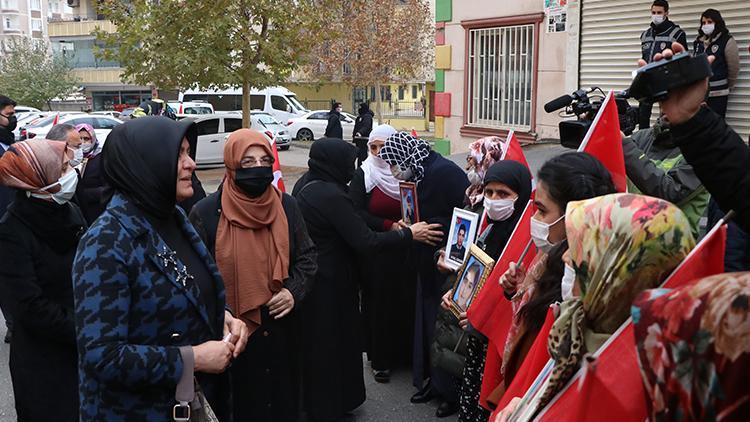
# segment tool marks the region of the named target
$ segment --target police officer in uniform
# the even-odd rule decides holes
[[[651,16],[652,22],[649,28],[641,34],[642,57],[647,63],[651,62],[655,54],[660,53],[664,50],[671,47],[673,42],[678,42],[684,46],[687,51],[687,41],[685,32],[676,24],[668,19],[669,11],[669,4],[667,0],[655,0],[651,7]],[[652,109],[652,104],[648,103],[639,103],[639,129],[649,128]]]
[[[708,9],[701,15],[701,24],[698,37],[694,42],[694,55],[705,53],[716,57],[712,66],[713,75],[710,79],[707,105],[715,112],[723,117],[726,116],[728,98],[730,91],[734,88],[740,69],[739,53],[737,43],[727,28],[724,20],[718,10]]]

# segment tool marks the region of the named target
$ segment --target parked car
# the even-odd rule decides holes
[[[97,138],[100,142],[104,142],[111,131],[115,127],[123,123],[121,120],[108,116],[99,116],[79,113],[69,114],[63,114],[61,112],[57,123],[64,123],[74,125],[86,123],[90,124],[94,129]],[[21,129],[21,139],[44,138],[52,127],[54,120],[58,117],[57,113],[47,116]]]
[[[214,109],[212,104],[204,101],[192,101],[190,102],[167,102],[168,106],[173,109],[176,114],[197,115],[214,114]]]
[[[121,116],[121,112],[120,112],[113,110],[107,110],[105,111],[98,111],[92,112],[89,114],[94,115],[103,115],[118,118]]]
[[[195,121],[198,135],[196,150],[196,164],[200,167],[223,165],[224,146],[226,139],[230,133],[238,129],[242,128],[242,121],[241,117],[234,114],[226,114],[182,115],[177,117],[180,119],[187,119]]]
[[[328,123],[329,111],[325,110],[317,110],[306,114],[298,118],[289,119],[286,124],[287,128],[294,138],[301,141],[312,141],[324,137],[326,128]],[[355,117],[349,113],[342,112],[342,121],[343,135],[345,140],[351,140],[355,121]]]
[[[15,108],[15,112],[17,115],[20,114],[26,113],[37,112],[35,113],[42,112],[39,109],[32,107],[20,105],[18,105],[13,108]]]
[[[136,107],[131,107],[123,109],[120,113],[120,115],[118,118],[123,120],[128,119],[130,119],[133,112],[135,111]]]
[[[32,123],[37,120],[47,115],[47,113],[41,112],[25,112],[19,115],[17,112],[17,125],[15,130],[13,131],[15,136],[16,141],[21,141],[21,129],[25,126]]]
[[[277,120],[269,113],[258,111],[253,111],[251,114],[251,128],[263,132],[271,139],[275,141],[279,150],[288,150],[291,145],[292,138],[290,133],[282,123]]]

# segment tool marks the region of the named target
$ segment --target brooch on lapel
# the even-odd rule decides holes
[[[176,252],[168,249],[164,245],[163,251],[157,254],[157,257],[162,260],[165,268],[169,270],[170,269],[177,273],[177,281],[185,287],[188,281],[191,281],[195,278],[190,274],[189,274],[185,265],[182,265],[180,269],[178,266],[178,262],[176,258]]]

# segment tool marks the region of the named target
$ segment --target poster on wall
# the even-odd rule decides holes
[[[567,16],[567,10],[568,0],[544,0],[544,5],[546,21],[546,32],[549,33],[566,32]]]

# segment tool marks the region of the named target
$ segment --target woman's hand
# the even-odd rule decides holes
[[[397,231],[408,228],[408,225],[405,224],[403,220],[401,220],[397,222],[394,222],[391,226],[390,230],[393,231]]]
[[[445,293],[442,298],[441,303],[441,307],[445,310],[447,311],[451,309],[451,298],[453,295],[453,289],[451,289]]]
[[[496,417],[495,422],[504,422],[508,421],[511,416],[515,411],[522,399],[518,397],[514,397],[508,404]]]
[[[509,268],[501,278],[500,283],[503,288],[508,295],[514,295],[518,289],[518,285],[522,282],[526,274],[526,271],[522,264],[518,266],[515,262],[511,262]]]
[[[234,345],[233,357],[236,358],[245,350],[249,336],[249,330],[245,322],[238,318],[236,318],[229,312],[225,310],[224,328],[223,333],[225,338],[230,334],[228,341]]]
[[[445,264],[445,250],[441,250],[437,261],[437,268],[439,272],[443,274],[448,274],[453,273],[456,271]]]
[[[437,246],[442,239],[443,235],[440,224],[429,224],[425,222],[419,222],[409,226],[409,230],[411,230],[413,239],[418,242],[433,246]]]
[[[227,341],[209,341],[193,347],[194,361],[194,370],[198,372],[214,374],[219,374],[224,372],[230,363],[235,349],[235,345]]]
[[[660,102],[660,109],[666,115],[667,119],[671,125],[678,125],[686,122],[697,114],[705,100],[706,94],[708,90],[708,78],[692,84],[670,91],[666,100]],[[671,49],[667,49],[662,52],[655,55],[652,61],[658,61],[664,59],[668,59],[679,53],[685,51],[685,47],[679,43],[674,42]],[[646,65],[645,61],[641,59],[638,63],[640,67]],[[709,63],[713,63],[715,56],[708,56]]]
[[[295,303],[294,297],[293,296],[288,289],[284,288],[273,295],[267,304],[269,310],[269,314],[277,320],[282,318],[289,314],[293,310]]]

